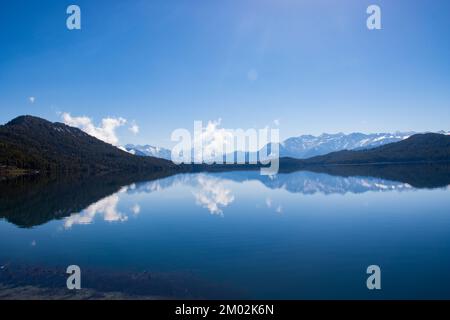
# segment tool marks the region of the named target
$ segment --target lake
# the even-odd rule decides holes
[[[272,177],[259,175],[259,171],[203,172],[156,177],[118,177],[24,178],[0,182],[0,297],[60,297],[68,294],[65,271],[68,265],[79,265],[82,273],[82,287],[90,290],[86,298],[120,297],[125,298],[250,299],[383,299],[450,298],[450,169],[446,167],[396,167],[341,169],[287,172]],[[377,264],[381,269],[381,290],[368,290],[366,268]]]

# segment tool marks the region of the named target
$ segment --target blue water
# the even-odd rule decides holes
[[[125,185],[117,192],[101,198],[78,212],[28,228],[22,228],[4,219],[0,220],[0,265],[21,265],[60,268],[73,264],[79,265],[82,270],[109,270],[128,273],[148,271],[170,275],[189,276],[191,282],[202,282],[202,289],[197,298],[308,299],[450,298],[450,187],[418,189],[406,183],[367,177],[341,177],[305,172],[282,174],[272,178],[259,176],[256,172],[218,173],[181,174],[163,179]],[[366,267],[376,264],[381,268],[381,290],[368,290],[366,286]],[[214,294],[209,295],[208,286],[214,287]],[[126,283],[114,289],[124,290]]]

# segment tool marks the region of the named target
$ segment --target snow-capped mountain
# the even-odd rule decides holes
[[[289,138],[282,142],[279,147],[279,153],[280,157],[289,157],[303,159],[327,154],[333,152],[344,150],[358,150],[375,148],[386,144],[398,142],[406,139],[417,133],[415,132],[397,132],[395,133],[381,133],[369,134],[357,133],[343,134],[345,133],[330,134],[324,133],[319,136],[305,135]],[[171,152],[170,150],[149,145],[135,145],[129,144],[122,148],[133,154],[141,156],[151,156],[171,160]],[[248,159],[248,154],[243,152],[236,152],[241,155],[243,159]],[[450,135],[450,131],[440,131],[436,133]],[[270,145],[267,150],[270,152]],[[262,157],[265,157],[263,151]]]
[[[128,144],[124,146],[125,150],[133,154],[140,156],[150,156],[164,159],[171,160],[171,152],[170,150],[149,145],[138,145]]]
[[[343,134],[345,133],[329,134],[325,133],[319,136],[306,135],[290,138],[281,143],[280,148],[280,157],[290,157],[303,159],[326,154],[337,151],[344,150],[357,150],[374,148],[379,146],[404,140],[415,134],[415,132],[398,132],[396,133],[387,133],[367,134],[359,133]]]

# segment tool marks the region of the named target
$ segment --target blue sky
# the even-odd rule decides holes
[[[262,128],[266,126],[278,127],[282,138],[298,135],[356,131],[369,132],[450,130],[450,5],[449,1],[316,0],[240,0],[176,1],[54,0],[18,1],[3,3],[0,12],[0,122],[4,123],[18,115],[31,114],[59,122],[63,111],[74,117],[87,116],[97,124],[105,117],[125,118],[128,123],[117,130],[120,143],[148,143],[161,146],[170,146],[170,133],[177,128],[193,129],[193,120],[211,121],[221,119],[224,128]],[[375,3],[382,8],[382,30],[370,31],[366,28],[366,7]],[[66,27],[66,9],[71,3],[81,6],[82,31],[69,31]],[[128,130],[131,124],[137,124],[140,130],[137,135]],[[35,97],[33,104],[28,97]]]

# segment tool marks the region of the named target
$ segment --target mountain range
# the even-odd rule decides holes
[[[308,135],[303,135],[296,137],[292,137],[285,140],[279,144],[279,156],[300,159],[305,159],[338,151],[347,150],[358,150],[371,149],[393,143],[402,141],[418,133],[416,132],[398,132],[394,133],[377,133],[371,134],[357,133],[343,134],[345,133],[329,134],[325,133],[318,136]],[[151,156],[169,160],[171,159],[171,151],[167,149],[155,147],[150,145],[137,145],[127,144],[124,149],[133,154],[144,156]],[[239,156],[248,159],[248,153],[236,152],[234,156]],[[440,131],[439,134],[450,135],[450,132]],[[267,150],[271,150],[272,146],[270,144]]]
[[[325,155],[313,157],[303,160],[298,160],[307,165],[331,165],[367,164],[382,163],[406,163],[429,162],[444,162],[450,160],[450,135],[439,134],[435,133],[426,133],[424,134],[417,134],[399,142],[387,144],[376,148],[360,150],[344,150],[330,153]]]
[[[171,150],[150,145],[138,145],[128,144],[123,147],[127,152],[139,156],[148,156],[169,160],[171,160]]]
[[[167,160],[147,155],[157,155],[168,157],[168,150],[158,149],[151,146],[129,146],[127,152],[93,137],[79,129],[60,123],[54,123],[32,116],[20,116],[0,127],[0,171],[10,168],[51,172],[87,172],[92,173],[116,171],[135,172],[159,172],[163,171],[182,172],[209,170],[251,170],[259,167],[252,165],[213,165],[188,165],[178,166]],[[319,140],[303,138],[302,142],[290,140],[283,145],[284,150],[281,154],[280,163],[280,171],[300,170],[306,167],[316,166],[394,163],[403,163],[446,162],[450,161],[450,135],[434,133],[408,135],[399,135],[394,136],[378,135],[370,139],[364,134],[342,135],[322,135]],[[353,150],[342,150],[304,159],[298,159],[292,156],[287,156],[286,150],[296,151],[298,155],[308,148],[310,154],[341,148],[353,148]],[[398,142],[391,141],[398,138]]]
[[[281,143],[279,149],[280,153],[280,157],[289,157],[303,159],[327,154],[332,152],[344,150],[354,150],[375,148],[386,144],[398,142],[406,139],[415,134],[415,132],[393,133],[381,133],[369,134],[357,133],[343,134],[345,133],[329,134],[325,133],[319,136],[308,135],[304,135],[287,139]]]

